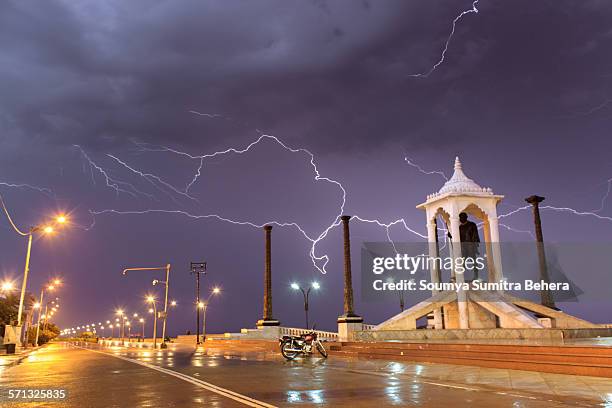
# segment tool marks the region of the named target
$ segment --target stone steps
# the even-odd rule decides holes
[[[612,378],[612,348],[604,347],[527,346],[513,345],[450,344],[413,343],[341,343],[330,347],[332,353],[341,355],[383,359],[479,366],[484,367],[513,369],[568,374],[607,377]]]

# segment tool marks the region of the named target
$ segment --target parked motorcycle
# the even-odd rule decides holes
[[[293,360],[300,354],[312,354],[315,347],[322,357],[327,358],[328,354],[322,343],[318,338],[317,333],[314,331],[298,336],[290,336],[286,335],[279,339],[279,343],[282,355],[288,360]]]

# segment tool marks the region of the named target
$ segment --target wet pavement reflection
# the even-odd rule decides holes
[[[450,381],[431,381],[421,375],[430,368],[422,364],[345,358],[331,355],[327,360],[315,357],[286,361],[278,353],[262,351],[242,351],[237,349],[193,347],[182,345],[171,345],[168,350],[161,350],[109,347],[82,343],[90,351],[59,344],[52,345],[33,354],[18,366],[5,369],[0,375],[0,386],[66,388],[69,396],[66,401],[48,404],[55,407],[66,406],[100,407],[197,406],[218,407],[245,406],[245,402],[231,399],[222,393],[215,392],[212,385],[238,393],[247,398],[276,406],[324,406],[343,407],[412,406],[433,407],[450,406],[499,407],[569,407],[606,406],[606,401],[529,392],[518,393],[493,387],[472,386]],[[134,363],[126,359],[171,370],[176,376]],[[202,388],[199,383],[208,384],[209,388]],[[23,406],[45,406],[25,404]]]

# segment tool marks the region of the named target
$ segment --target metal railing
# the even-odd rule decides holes
[[[303,334],[309,333],[313,330],[311,330],[300,328],[296,328],[280,327],[280,336],[286,335],[295,336],[299,336]],[[326,331],[314,330],[317,335],[321,340],[336,341],[338,340],[338,333]]]

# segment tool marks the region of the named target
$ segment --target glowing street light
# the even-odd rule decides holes
[[[37,346],[39,337],[40,329],[40,323],[42,311],[42,307],[44,299],[45,289],[48,291],[53,291],[62,284],[61,279],[56,278],[49,282],[45,285],[43,285],[41,289],[39,301],[37,303],[39,306],[39,312],[37,322],[37,327],[35,339],[35,346]],[[45,309],[45,323],[46,321],[46,314],[47,314]],[[51,303],[55,303],[54,301]]]
[[[220,293],[220,288],[216,287],[214,287],[207,298],[205,302],[199,302],[197,306],[200,310],[201,308],[203,312],[202,325],[202,336],[204,342],[206,339],[206,314],[208,305],[212,296],[216,295]],[[198,336],[199,338],[199,333]]]
[[[0,286],[0,291],[5,292],[9,292],[14,290],[15,288],[15,286],[13,282],[11,281],[4,281]]]
[[[26,232],[20,230],[13,221],[7,208],[1,196],[0,197],[0,203],[13,229],[20,235],[28,238],[24,271],[17,318],[17,326],[21,327],[27,283],[29,271],[29,267],[33,237],[35,233],[40,232],[47,234],[53,233],[55,224],[59,225],[67,223],[67,219],[66,215],[62,214],[57,215],[51,224],[40,224],[31,228]]]
[[[145,335],[145,320],[144,318],[140,318],[139,321],[142,325],[142,337],[144,343]]]
[[[120,329],[120,335],[122,343],[124,340],[124,326],[125,320],[124,311],[121,309],[117,309],[115,313],[120,317],[116,319],[116,322],[119,322],[119,320],[121,324]]]
[[[147,295],[145,299],[146,299],[146,302],[151,304],[152,306],[153,307],[149,309],[150,314],[152,311],[153,315],[153,338],[154,348],[156,348],[157,342],[156,332],[157,330],[157,311],[156,298],[151,295]]]
[[[312,288],[316,290],[320,289],[320,284],[314,280],[306,291],[296,282],[291,283],[290,287],[294,290],[299,290],[302,292],[304,300],[304,305],[306,325],[306,329],[310,328],[309,327],[309,320],[308,316],[309,304],[309,294]]]
[[[165,295],[163,315],[162,340],[161,348],[166,348],[167,346],[165,342],[166,336],[166,330],[168,311],[168,303],[169,281],[169,275],[171,267],[171,264],[167,263],[165,267],[147,267],[131,268],[127,268],[123,270],[122,274],[126,276],[129,271],[145,271],[166,270],[166,279],[167,280],[163,281],[156,279],[152,282],[153,285],[162,284],[165,286]],[[156,317],[157,319],[157,312]]]

